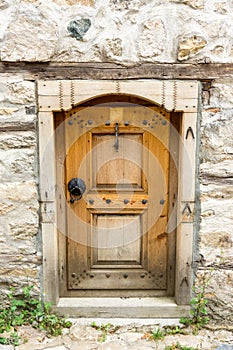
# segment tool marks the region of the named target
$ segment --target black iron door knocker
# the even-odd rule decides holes
[[[81,199],[86,189],[86,187],[85,183],[82,179],[78,178],[72,178],[68,183],[68,190],[70,194],[70,203],[74,203],[76,201]]]

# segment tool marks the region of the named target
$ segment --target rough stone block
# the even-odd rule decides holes
[[[49,9],[25,7],[21,4],[20,13],[13,18],[7,29],[5,39],[2,45],[1,56],[1,61],[49,61],[53,55],[54,55],[58,39],[57,34],[57,26],[55,22],[49,19],[49,14],[43,13],[45,10],[49,12]]]
[[[31,149],[11,149],[9,150],[0,150],[0,159],[1,157],[0,170],[1,174],[0,178],[3,183],[10,182],[16,182],[29,181],[37,178],[38,174],[37,169],[38,168],[37,163],[37,158],[35,150]]]
[[[204,270],[198,272],[197,277],[196,284],[200,286],[204,284],[202,283],[204,274],[208,280],[209,279],[206,290],[206,298],[208,299],[209,315],[215,320],[225,325],[233,323],[233,315],[231,311],[233,307],[232,293],[233,287],[233,273],[232,269],[227,269],[215,267],[213,270]]]
[[[53,0],[53,2],[60,6],[69,6],[80,5],[93,7],[95,4],[95,0]]]
[[[77,39],[78,40],[82,40],[85,34],[90,28],[91,24],[91,20],[88,18],[82,18],[80,19],[71,21],[68,26],[67,29],[71,36]]]
[[[218,106],[222,109],[232,109],[233,107],[233,95],[232,82],[222,83],[220,83],[216,82],[212,87],[210,91],[211,91],[210,98],[210,104],[213,106]]]
[[[24,131],[26,132],[11,132],[0,134],[0,150],[14,149],[29,148],[34,148],[37,146],[36,141],[36,136],[34,132],[28,131]]]
[[[204,0],[171,0],[171,2],[172,2],[180,4],[184,4],[193,7],[191,8],[199,9],[203,9],[204,7]]]
[[[35,95],[35,84],[34,82],[24,81],[19,81],[17,82],[13,82],[8,85],[9,91],[9,98],[8,96],[9,101],[13,104],[23,104],[23,105],[34,102],[36,98]]]
[[[185,35],[179,40],[178,51],[178,60],[181,61],[188,60],[188,59],[193,57],[196,55],[206,46],[207,42],[205,38],[199,35]]]
[[[144,59],[155,57],[156,57],[162,54],[165,49],[165,47],[164,43],[167,39],[167,35],[165,26],[163,22],[160,18],[155,18],[148,20],[143,23],[143,29],[139,37],[138,46],[139,51],[139,55]]]
[[[29,203],[29,201],[37,201],[37,186],[35,182],[31,181],[26,181],[22,183],[10,183],[0,184],[0,199],[9,200],[13,202],[24,202]]]

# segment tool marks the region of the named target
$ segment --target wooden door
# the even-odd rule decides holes
[[[65,145],[66,149],[65,176],[67,203],[67,290],[81,291],[91,295],[119,295],[123,291],[125,296],[134,294],[135,295],[157,295],[156,293],[166,293],[167,285],[167,264],[168,259],[166,226],[168,218],[169,144],[169,114],[157,108],[152,108],[130,105],[120,105],[112,106],[105,105],[81,109],[73,109],[67,116],[65,123]],[[67,184],[73,178],[81,178],[86,183],[86,190],[82,198],[73,203],[69,203],[70,195],[67,189]]]

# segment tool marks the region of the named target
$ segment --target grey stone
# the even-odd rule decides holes
[[[176,3],[188,5],[196,9],[200,9],[204,8],[204,0],[171,0],[171,1]]]
[[[52,348],[50,347],[46,347],[42,349],[44,350],[66,350],[66,347],[64,346],[57,346],[53,347]]]
[[[37,106],[28,106],[30,107],[25,107],[26,114],[29,115],[33,115],[37,113]]]
[[[143,59],[156,57],[162,54],[165,48],[164,42],[165,44],[167,35],[166,31],[165,26],[163,22],[160,18],[151,18],[143,23],[143,29],[140,35],[138,43],[139,54]]]
[[[88,18],[81,18],[83,19],[75,20],[71,21],[68,26],[67,29],[70,33],[72,37],[76,38],[78,40],[82,40],[86,32],[90,29],[91,25],[91,20]]]
[[[233,350],[233,345],[227,344],[222,344],[218,346],[217,346],[216,350]]]
[[[0,350],[14,350],[14,346],[12,345],[0,345]]]
[[[69,349],[72,350],[87,350],[96,349],[98,344],[94,343],[87,341],[77,341],[79,342],[74,342]]]
[[[109,341],[111,342],[102,343],[104,344],[99,345],[97,349],[100,350],[129,350],[131,346],[128,346],[125,342],[119,341]]]
[[[22,7],[21,14],[12,19],[7,29],[4,42],[3,41],[1,52],[1,60],[6,61],[49,61],[54,54],[57,42],[57,31],[56,24],[49,19],[45,20],[44,14],[38,12],[31,9],[26,9],[24,13],[24,7],[20,4]]]
[[[0,0],[0,10],[3,10],[9,7],[9,4],[4,0]]]
[[[72,339],[77,340],[83,341],[84,340],[93,341],[98,340],[99,336],[101,335],[101,331],[99,331],[92,327],[88,326],[87,326],[73,325],[70,330],[70,334]]]
[[[0,135],[0,149],[7,150],[5,149],[18,148],[28,148],[35,147],[36,145],[36,136],[34,132],[28,131],[22,131],[24,132],[5,133]]]
[[[126,332],[122,334],[120,334],[119,338],[125,341],[125,342],[132,343],[130,342],[135,342],[142,338],[143,334],[142,333],[132,332]]]

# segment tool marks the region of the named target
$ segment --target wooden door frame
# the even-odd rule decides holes
[[[178,186],[177,211],[176,247],[175,286],[174,303],[171,308],[176,307],[176,312],[164,312],[162,317],[171,317],[187,311],[192,293],[193,277],[193,246],[195,197],[196,173],[196,158],[198,107],[199,81],[163,80],[146,80],[57,80],[45,81],[39,80],[37,86],[39,111],[38,115],[39,121],[39,146],[40,180],[41,226],[43,250],[43,293],[47,301],[51,302],[58,308],[62,303],[61,293],[59,289],[59,283],[62,273],[59,266],[59,257],[57,223],[58,218],[57,207],[55,151],[54,122],[54,112],[68,110],[76,105],[99,96],[118,93],[136,96],[149,101],[170,111],[174,117],[181,115],[181,124],[179,142]],[[60,307],[70,314],[72,309]],[[146,317],[139,314],[138,317]]]

